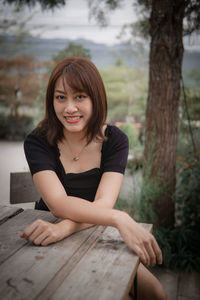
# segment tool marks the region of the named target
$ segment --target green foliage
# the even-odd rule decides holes
[[[171,229],[158,227],[154,227],[154,231],[153,233],[161,249],[163,257],[163,262],[162,266],[167,268],[180,270],[189,272],[193,270],[200,272],[200,258],[199,249],[200,241],[199,228],[192,226],[179,226]],[[140,207],[140,203],[134,203],[129,203],[124,199],[118,198],[115,208],[121,210],[125,211],[137,221],[140,222],[142,221],[138,213]]]
[[[119,128],[127,135],[129,142],[129,149],[131,149],[136,145],[138,138],[138,131],[132,124],[128,123],[125,124],[120,126]]]
[[[146,69],[132,68],[128,67],[124,65],[118,65],[100,70],[100,72],[104,82],[107,94],[108,102],[108,119],[110,122],[121,121],[125,121],[127,116],[131,116],[135,119],[142,121],[144,120],[145,107],[146,103],[147,95],[147,76]]]
[[[180,122],[178,149],[177,172],[177,183],[174,197],[175,205],[175,211],[176,223],[174,228],[168,229],[155,227],[154,233],[163,254],[163,267],[187,271],[197,270],[199,273],[200,269],[200,258],[199,251],[200,237],[199,233],[200,225],[200,154],[200,133],[198,125],[198,122],[194,122],[192,128],[193,137],[196,148],[196,152],[192,149],[191,142],[191,137],[184,111],[182,111]],[[162,190],[163,186],[158,183],[144,179],[142,187],[141,197],[139,209],[140,213],[139,221],[151,222],[155,224],[155,215],[152,209],[154,201]],[[189,105],[190,116],[191,120],[195,119],[192,113],[192,101]],[[193,92],[196,88],[193,85]],[[188,88],[189,92],[192,88]]]
[[[187,104],[188,112],[193,126],[194,128],[196,124],[195,121],[199,121],[200,119],[200,72],[198,71],[194,71],[194,70],[189,74],[190,76],[189,80],[190,79],[185,87],[186,100]],[[187,119],[188,117],[185,110],[185,104],[184,97],[183,93],[182,93],[180,101],[180,109],[182,113],[180,116],[181,128],[181,130],[188,126],[184,126],[184,122],[187,125]]]
[[[186,22],[182,23],[184,24],[184,28],[183,34],[185,35],[189,35],[193,32],[199,32],[200,28],[200,4],[199,0],[190,0],[192,1],[188,1],[188,5],[186,7],[184,17],[185,15]]]
[[[61,50],[58,54],[53,57],[53,59],[56,63],[65,58],[68,57],[74,56],[79,57],[85,57],[89,59],[91,59],[91,55],[90,50],[85,48],[81,45],[70,42],[67,47],[63,50]]]
[[[38,89],[38,93],[35,101],[33,106],[36,110],[36,114],[34,116],[34,122],[35,126],[44,118],[45,112],[45,104],[46,92],[46,88],[48,84],[48,80],[47,79],[44,81],[40,81],[39,84]],[[50,73],[49,71],[49,75],[50,77]]]
[[[152,163],[152,159],[154,148],[155,142],[155,133],[156,132],[152,133],[152,141],[150,146],[149,147],[148,161],[145,164],[145,172],[143,175],[143,180],[141,186],[140,208],[139,209],[140,221],[145,222],[149,222],[155,224],[157,223],[158,216],[156,214],[155,209],[155,205],[158,200],[159,200],[166,189],[166,184],[165,184],[160,180],[152,178],[151,173]]]
[[[191,79],[194,83],[194,85],[195,83],[197,87],[199,87],[200,79],[200,72],[196,69],[193,68],[186,76],[188,77],[186,79],[190,80],[188,81],[191,82]],[[192,86],[193,88],[193,85]]]
[[[132,158],[129,159],[127,163],[127,169],[129,170],[130,174],[134,175],[136,171],[143,168],[144,159],[143,155],[144,151],[144,145],[139,142],[141,141],[137,140],[137,142],[133,149],[132,154]],[[131,155],[131,152],[130,153]]]
[[[144,222],[156,224],[157,220],[157,216],[155,210],[155,204],[160,198],[166,189],[166,185],[163,182],[156,180],[151,179],[149,176],[145,176],[143,179],[141,191],[140,205],[139,212],[140,218],[140,222]]]
[[[133,205],[128,203],[126,200],[127,199],[123,199],[119,197],[117,200],[114,208],[118,210],[125,211],[130,215],[133,215],[135,211],[134,210]]]
[[[178,225],[187,226],[192,226],[196,228],[200,228],[200,149],[200,132],[199,128],[200,110],[197,109],[200,104],[199,89],[200,74],[196,72],[192,72],[195,78],[195,85],[189,86],[185,89],[185,101],[187,104],[188,110],[188,114],[185,113],[186,106],[181,101],[182,108],[182,112],[179,124],[178,154],[177,167],[177,183],[174,197],[176,202],[176,221]],[[190,128],[187,118],[189,117],[190,121]],[[193,101],[195,97],[196,101]]]
[[[58,7],[64,6],[66,2],[65,0],[4,0],[4,2],[6,2],[10,4],[15,4],[17,6],[21,7],[25,5],[32,7],[39,3],[43,9],[52,9]]]
[[[192,226],[200,228],[200,153],[195,153],[195,155],[190,154],[189,156],[184,158],[180,157],[178,161],[177,179],[177,183],[175,195],[175,199],[177,207],[176,209],[177,213],[176,217],[177,219],[177,223],[186,226]]]
[[[189,112],[190,120],[192,120],[192,132],[189,130],[187,117],[185,113],[185,107],[183,102],[181,101],[182,106],[179,125],[178,149],[177,172],[177,182],[174,196],[175,206],[175,214],[176,222],[174,229],[155,228],[155,235],[162,250],[164,259],[163,266],[191,272],[193,270],[200,271],[200,256],[199,252],[200,238],[199,232],[200,226],[200,151],[200,133],[197,120],[198,120],[199,116],[195,108],[199,100],[193,102],[194,94],[198,95],[199,86],[198,82],[199,80],[196,72],[192,72],[195,78],[196,85],[187,86],[186,91],[188,108]],[[192,148],[192,135],[194,144],[196,149]]]
[[[195,270],[200,272],[200,256],[199,252],[200,238],[199,231],[197,228],[188,226],[180,226],[171,230],[163,228],[158,228],[153,232],[156,238],[162,251],[163,257],[163,267],[164,267],[186,271],[190,271]]]
[[[0,113],[0,139],[10,140],[15,141],[23,141],[26,136],[33,128],[33,118],[29,116],[21,116],[17,118],[14,117],[10,115],[6,115],[2,113]]]

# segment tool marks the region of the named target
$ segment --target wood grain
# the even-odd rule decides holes
[[[117,229],[111,227],[107,227],[100,237],[81,259],[70,274],[66,278],[57,290],[55,290],[50,299],[60,300],[63,299],[83,300],[102,299],[116,300],[125,298],[131,287],[139,261],[138,257],[126,245],[122,239]],[[147,226],[150,230],[151,225]]]
[[[19,213],[20,213],[24,210],[21,208],[8,206],[4,205],[0,205],[0,225],[5,222],[10,218],[11,218]]]
[[[37,246],[27,242],[19,237],[22,230],[29,224],[39,218],[47,221],[54,222],[59,221],[49,212],[32,210],[32,209],[23,212],[6,221],[0,227],[0,261],[1,265],[0,280],[0,299],[9,300],[36,299],[43,300],[47,299],[58,300],[94,299],[99,300],[125,299],[131,287],[139,262],[138,258],[133,251],[128,248],[122,239],[117,229],[112,227],[96,226],[90,228],[72,235],[61,241],[46,247]],[[149,232],[152,228],[152,225],[142,224]]]
[[[10,174],[10,202],[11,204],[22,203],[34,202],[40,199],[40,195],[35,186],[30,172],[16,172]]]
[[[27,244],[26,240],[20,238],[20,235],[23,230],[27,226],[37,219],[40,218],[47,221],[51,222],[55,222],[56,218],[49,212],[39,211],[37,211],[30,209],[24,211],[12,218],[7,220],[8,221],[0,225],[0,264],[1,264],[14,253]]]

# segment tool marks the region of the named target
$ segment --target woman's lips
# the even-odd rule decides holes
[[[75,124],[79,122],[82,117],[83,116],[66,116],[64,117],[67,123],[71,124]]]

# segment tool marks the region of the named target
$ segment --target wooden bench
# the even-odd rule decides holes
[[[17,172],[13,173],[10,173],[10,203],[13,204],[23,203],[34,202],[40,199],[40,195],[35,186],[30,172]]]

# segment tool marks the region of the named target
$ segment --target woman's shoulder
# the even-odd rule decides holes
[[[129,146],[128,139],[127,135],[121,130],[117,127],[118,126],[108,124],[105,131],[106,140],[103,144],[102,150],[103,154],[105,153],[112,152],[112,153],[121,149],[125,149],[127,150]]]
[[[45,136],[43,136],[36,131],[34,129],[32,132],[28,134],[24,142],[24,150],[27,161],[32,175],[36,173],[37,172],[45,170],[51,170],[55,171],[57,167],[57,158],[58,152],[55,147],[49,145]]]
[[[31,149],[34,146],[40,148],[40,147],[42,148],[51,149],[52,147],[48,142],[46,136],[45,136],[41,134],[35,129],[27,135],[24,141],[24,147],[25,149],[30,147]]]
[[[107,124],[107,126],[105,130],[105,135],[108,139],[109,140],[122,141],[126,142],[128,141],[128,137],[127,136],[121,129],[114,125]]]
[[[114,125],[107,125],[107,127],[105,131],[105,135],[108,139],[103,143],[102,152],[102,160],[101,167],[104,173],[105,172],[118,172],[124,174],[126,166],[129,146],[128,145],[128,139],[125,133],[120,130],[119,128]]]

